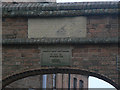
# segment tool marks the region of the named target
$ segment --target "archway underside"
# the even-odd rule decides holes
[[[77,74],[89,76],[93,76],[103,80],[109,83],[115,87],[116,89],[120,90],[120,89],[119,85],[114,82],[110,79],[104,76],[97,73],[92,72],[84,70],[76,69],[62,68],[48,68],[50,69],[47,68],[45,69],[39,69],[27,71],[13,75],[6,78],[2,80],[2,88],[4,88],[11,83],[18,80],[26,77],[38,75],[47,74],[57,74],[55,73],[69,74],[69,73],[72,74]]]

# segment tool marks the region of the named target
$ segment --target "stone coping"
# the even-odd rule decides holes
[[[7,3],[3,2],[2,7],[2,16],[5,17],[22,17],[20,16],[25,17],[44,17],[61,16],[73,16],[90,15],[113,14],[118,14],[119,11],[120,13],[120,8],[119,10],[118,5],[120,3],[116,2],[84,2],[68,3],[46,3],[30,2],[32,3],[25,2],[21,3],[23,2],[11,3]]]
[[[4,39],[2,40],[2,44],[112,44],[110,43],[116,44],[120,42],[120,40],[117,38],[38,38],[34,39],[36,38],[32,39],[27,39],[29,38],[25,39]]]

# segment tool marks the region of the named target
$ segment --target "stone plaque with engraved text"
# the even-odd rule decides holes
[[[46,48],[42,48],[41,57],[41,66],[70,66],[71,62],[71,48],[66,48],[62,47],[64,48],[60,47],[62,48],[58,47],[48,47]]]

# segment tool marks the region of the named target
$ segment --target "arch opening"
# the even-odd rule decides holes
[[[97,77],[89,76],[89,82],[88,87],[91,88],[111,88],[112,90],[116,90],[116,88],[109,83],[101,79],[95,78]]]
[[[120,88],[117,84],[108,78],[99,74],[92,72],[87,71],[78,69],[70,69],[66,68],[68,69],[63,68],[65,69],[61,68],[52,68],[50,69],[44,69],[32,70],[24,72],[10,76],[2,80],[3,81],[2,86],[4,88],[8,85],[15,81],[25,78],[31,76],[41,75],[48,74],[55,74],[59,73],[64,74],[77,74],[81,75],[92,76],[98,78],[107,82],[113,86],[117,89],[119,90]]]

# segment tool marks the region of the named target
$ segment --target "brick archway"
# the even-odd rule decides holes
[[[117,84],[110,79],[100,74],[88,71],[84,70],[82,70],[75,68],[71,69],[67,68],[48,68],[50,69],[46,68],[47,69],[39,69],[22,72],[14,75],[12,75],[8,77],[3,79],[2,82],[3,80],[2,87],[4,88],[11,83],[20,79],[25,78],[31,76],[33,76],[43,74],[49,74],[60,73],[69,74],[67,73],[74,74],[78,74],[82,75],[93,76],[103,80],[109,83],[115,87],[115,88],[119,90],[120,88]]]
[[[120,89],[120,56],[118,55],[120,52],[120,45],[117,45],[120,43],[118,32],[119,26],[118,19],[118,14],[119,10],[118,6],[118,2],[92,2],[88,3],[82,2],[84,3],[63,3],[59,4],[55,3],[15,3],[3,3],[2,8],[3,12],[2,17],[2,38],[3,36],[2,45],[3,45],[2,50],[2,70],[3,88],[12,82],[22,78],[39,74],[46,73],[63,73],[84,74],[96,77],[104,80],[111,84],[118,89]],[[63,67],[54,68],[50,68],[50,66],[54,67],[56,63],[58,55],[60,57],[58,61]],[[61,49],[61,53],[66,52],[70,52],[63,55],[59,55],[61,54],[56,55],[59,51],[59,46]],[[55,51],[57,51],[53,56],[52,52],[55,50],[51,50],[51,45],[53,49],[56,46]],[[45,47],[47,47],[49,54],[44,52],[46,52]],[[47,58],[51,57],[49,63],[46,63],[48,59]],[[53,35],[51,34],[51,30],[55,30]],[[40,33],[44,33],[46,35],[40,35]],[[46,30],[45,32],[37,32],[39,31],[43,31]],[[41,27],[39,25],[41,21]],[[70,23],[74,21],[76,23]],[[81,26],[85,26],[82,29]],[[37,28],[31,28],[35,26]],[[69,49],[65,48],[69,46]],[[66,55],[69,57],[66,59]],[[60,60],[62,59],[65,63]],[[46,54],[48,56],[46,59]],[[74,31],[75,29],[75,33],[73,33]],[[65,49],[66,51],[62,51]],[[50,64],[53,63],[54,65]],[[66,23],[63,22],[66,21]],[[47,32],[50,31],[50,33]],[[36,26],[33,25],[38,25]],[[47,67],[42,67],[45,66]]]

